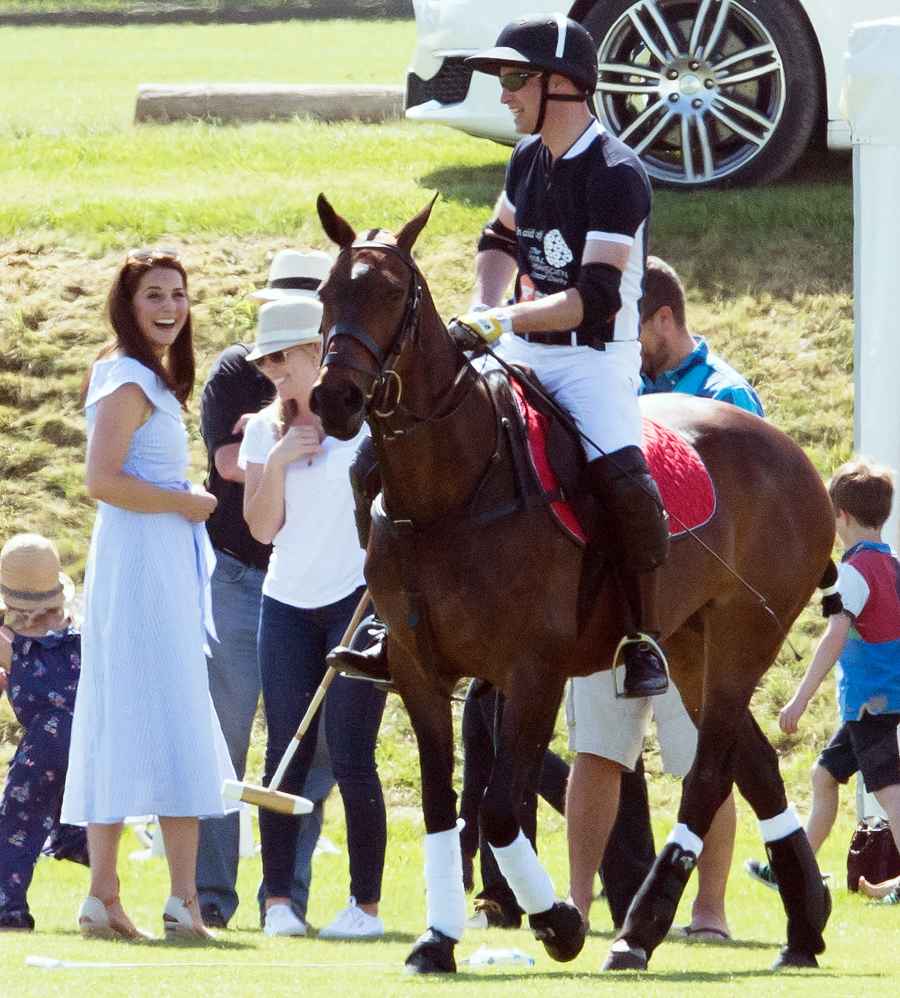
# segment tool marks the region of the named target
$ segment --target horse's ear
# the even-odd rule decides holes
[[[412,219],[404,225],[397,235],[397,243],[400,248],[409,253],[422,230],[428,221],[434,204],[440,195],[436,193],[432,200]]]
[[[317,199],[317,211],[324,230],[331,240],[343,249],[349,246],[355,241],[355,232],[346,220],[336,213],[324,195],[320,193]]]

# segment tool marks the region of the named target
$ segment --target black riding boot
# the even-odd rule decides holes
[[[668,686],[667,666],[657,639],[660,633],[657,614],[658,567],[666,560],[669,544],[668,519],[655,482],[650,473],[640,447],[630,446],[590,462],[584,470],[587,489],[599,500],[598,519],[593,543],[608,549],[617,565],[625,607],[627,644],[622,648],[625,668],[624,697],[631,698],[658,695],[665,692]]]
[[[657,614],[658,570],[650,572],[624,579],[621,586],[627,603],[629,621],[627,633],[628,642],[623,649],[625,668],[624,691],[624,698],[636,698],[663,694],[668,688],[667,665],[658,641],[660,631]]]
[[[384,683],[390,683],[391,679],[388,663],[388,634],[385,626],[374,614],[365,618],[357,628],[348,646],[337,646],[326,656],[326,663],[337,671],[351,675],[356,675]]]

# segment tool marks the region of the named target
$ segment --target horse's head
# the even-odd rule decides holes
[[[340,439],[350,439],[357,433],[373,402],[391,393],[395,365],[417,328],[423,281],[410,254],[413,245],[428,220],[434,200],[405,225],[395,236],[377,228],[358,239],[352,227],[334,210],[322,194],[317,201],[318,214],[326,234],[341,248],[331,273],[319,291],[324,308],[322,329],[324,337],[322,371],[311,393],[311,408],[320,416],[325,433]]]

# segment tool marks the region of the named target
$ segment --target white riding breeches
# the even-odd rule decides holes
[[[610,342],[603,351],[584,346],[555,346],[529,342],[513,334],[503,334],[493,349],[506,363],[518,363],[532,368],[544,387],[560,405],[568,411],[581,431],[592,440],[596,448],[582,439],[588,461],[626,447],[641,445],[641,418],[637,400],[640,383],[641,349],[638,340]],[[489,356],[473,363],[485,372],[498,367]]]

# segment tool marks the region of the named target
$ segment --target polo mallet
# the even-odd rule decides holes
[[[300,743],[306,733],[338,670],[329,666],[300,723],[286,750],[268,787],[254,785],[236,780],[224,780],[221,795],[228,800],[240,801],[281,813],[291,815],[309,814],[315,805],[306,798],[282,792],[278,789]],[[345,631],[341,644],[348,645],[369,604],[369,594],[366,588]]]

